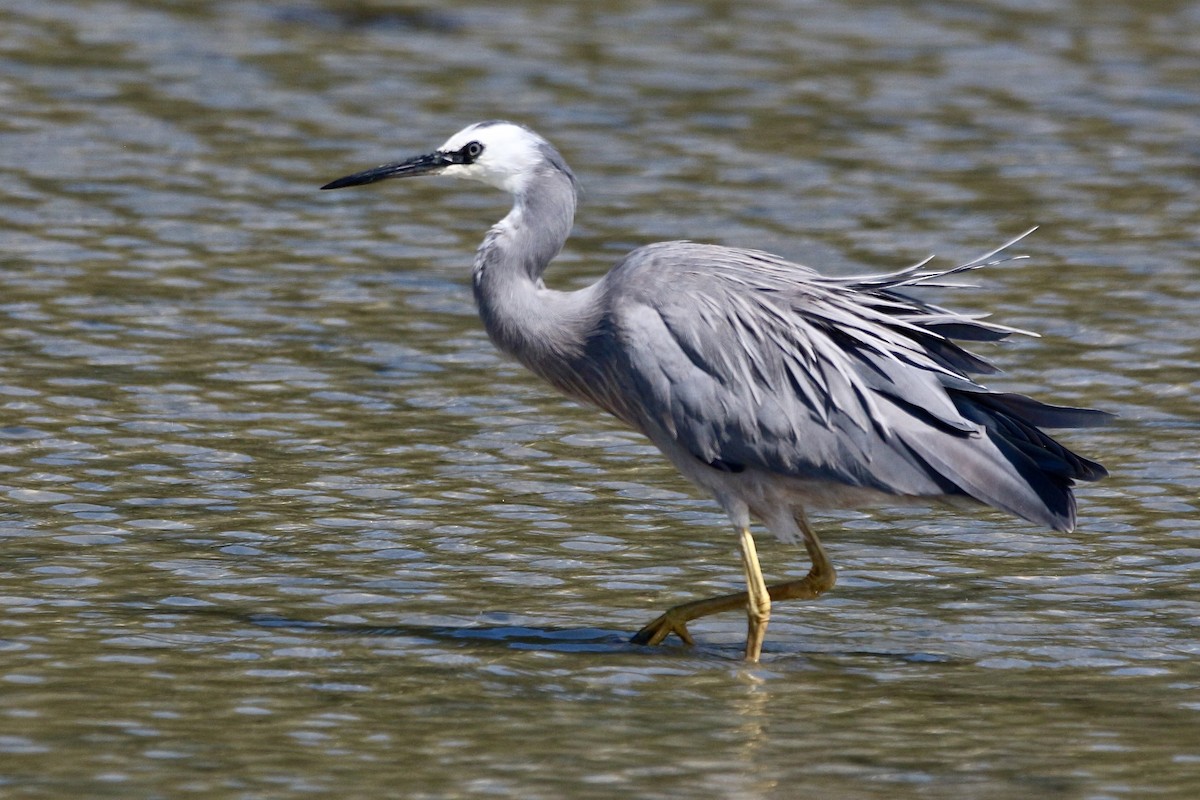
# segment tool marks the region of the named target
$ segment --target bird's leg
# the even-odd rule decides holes
[[[751,616],[751,593],[747,591],[687,602],[673,607],[640,630],[630,641],[637,644],[658,645],[674,632],[688,645],[695,644],[685,625],[690,621],[713,614],[745,608]],[[767,596],[766,602],[758,601],[761,609],[764,605],[768,616],[771,602],[795,599],[814,599],[832,587],[836,579],[836,573],[820,542],[802,517],[798,516],[797,521],[803,533],[803,540],[811,562],[810,571],[804,578],[765,587]],[[760,649],[766,625],[766,615],[760,624],[758,645]],[[747,658],[751,657],[750,650],[754,633],[753,620],[747,643]],[[748,530],[742,530],[740,542],[749,537]],[[747,561],[744,544],[742,550],[743,564]],[[752,555],[756,570],[758,559]],[[752,660],[758,659],[756,651]],[[748,576],[748,586],[752,585]]]
[[[758,662],[770,615],[771,601],[759,563],[752,535],[748,527],[741,527],[739,531],[739,550],[743,566],[747,588],[746,608],[748,623],[745,657],[747,661]]]
[[[804,533],[804,543],[811,562],[810,571],[803,579],[781,583],[768,587],[769,598],[775,602],[793,599],[815,599],[833,587],[836,581],[836,572],[824,550],[822,545],[803,520],[799,519],[800,526]]]

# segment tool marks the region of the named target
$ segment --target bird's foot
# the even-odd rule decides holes
[[[664,641],[670,634],[674,633],[687,645],[694,645],[694,641],[686,627],[687,618],[676,607],[669,610],[647,625],[631,638],[632,643],[642,645],[657,645]]]

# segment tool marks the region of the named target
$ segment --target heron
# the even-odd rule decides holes
[[[598,407],[648,438],[683,476],[717,500],[732,524],[747,590],[674,605],[635,634],[632,642],[656,646],[672,634],[692,646],[688,623],[711,614],[744,609],[748,619],[744,659],[759,661],[773,602],[816,598],[834,586],[836,571],[808,520],[810,510],[957,500],[988,506],[1058,531],[1072,531],[1076,519],[1075,480],[1095,481],[1108,474],[1102,465],[1073,452],[1041,429],[1099,426],[1113,415],[1098,410],[1047,404],[1020,394],[990,390],[970,376],[996,373],[998,369],[957,342],[993,342],[1022,331],[925,302],[911,295],[915,288],[954,285],[948,277],[1017,258],[1008,249],[1032,230],[979,257],[949,269],[925,269],[931,258],[895,272],[834,278],[767,252],[681,240],[638,246],[590,286],[568,291],[549,288],[542,276],[568,240],[577,207],[577,179],[557,149],[526,125],[488,120],[461,129],[433,152],[349,174],[320,187],[328,190],[426,174],[473,180],[510,193],[513,207],[486,235],[473,260],[472,286],[480,317],[492,343],[566,396]],[[766,585],[750,525],[755,520],[783,542],[803,544],[811,565],[804,578]]]

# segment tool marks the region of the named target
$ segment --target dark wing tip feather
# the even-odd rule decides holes
[[[1022,451],[1045,472],[1071,480],[1095,481],[1109,474],[1103,466],[1072,451],[1044,432],[1040,427],[1084,427],[1107,422],[1111,415],[1091,410],[1044,404],[1022,395],[951,390],[955,404],[965,417],[982,425],[993,435]]]
[[[1042,402],[1021,394],[996,392],[981,392],[978,401],[1038,427],[1057,428],[1078,428],[1099,427],[1109,424],[1117,418],[1115,414],[1096,409],[1056,405]]]
[[[1038,522],[1059,531],[1070,532],[1075,526],[1077,510],[1076,500],[1072,490],[1073,482],[1071,478],[1044,468],[1045,462],[1036,457],[1020,441],[993,436],[993,440],[1015,470],[1025,481],[1036,496],[1038,503],[1022,502],[1006,509],[1030,521]]]

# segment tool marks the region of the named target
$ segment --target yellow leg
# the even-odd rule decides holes
[[[747,591],[693,601],[674,606],[640,630],[630,641],[637,644],[657,645],[673,633],[688,645],[695,644],[686,626],[688,622],[709,615],[745,608],[750,619],[746,655],[748,661],[758,659],[772,602],[795,599],[814,599],[832,587],[836,580],[836,573],[819,541],[809,528],[803,517],[797,515],[797,521],[804,535],[804,542],[811,561],[811,569],[803,579],[765,587],[748,529],[739,530],[739,540],[744,568],[747,574]],[[752,579],[751,568],[757,576],[757,582]],[[762,597],[761,588],[766,590],[766,597]]]
[[[746,608],[748,620],[747,639],[745,649],[745,657],[747,661],[758,662],[770,615],[771,601],[760,567],[752,534],[747,526],[739,529],[739,549],[743,566],[747,588]]]

